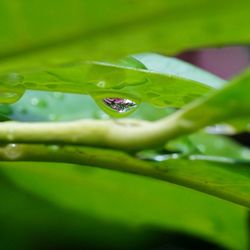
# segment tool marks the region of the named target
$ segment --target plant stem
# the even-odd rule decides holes
[[[222,188],[225,184],[222,179],[209,179],[210,177],[205,178],[202,169],[206,170],[212,166],[207,167],[200,164],[194,165],[191,167],[184,167],[182,162],[177,160],[167,161],[163,164],[155,162],[149,162],[137,159],[123,152],[109,149],[103,149],[78,146],[39,145],[15,144],[8,144],[8,145],[0,147],[0,161],[16,161],[49,162],[58,162],[71,163],[83,165],[92,166],[124,172],[127,172],[150,177],[166,181],[191,188],[244,206],[250,207],[250,200],[249,196],[240,196],[237,189],[226,189]],[[213,169],[213,171],[228,171],[232,171],[230,168],[227,170],[228,166],[223,166],[223,164]]]
[[[0,123],[0,141],[8,143],[39,143],[62,144],[69,144],[95,146],[113,148],[134,151],[142,149],[151,148],[163,145],[168,140],[183,134],[190,133],[196,130],[197,126],[193,123],[186,122],[180,117],[181,112],[155,122],[150,122],[138,120],[83,120],[67,122],[48,122],[32,123],[10,122],[4,122]]]

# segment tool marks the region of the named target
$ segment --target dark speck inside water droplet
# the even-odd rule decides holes
[[[108,106],[114,110],[120,113],[128,112],[129,111],[137,106],[136,103],[128,99],[116,98],[106,98],[102,101]]]

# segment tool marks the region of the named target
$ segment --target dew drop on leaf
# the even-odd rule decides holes
[[[105,104],[115,111],[122,113],[130,111],[130,110],[135,108],[137,106],[136,103],[128,99],[116,98],[104,98],[103,101]]]
[[[236,131],[235,130],[233,127],[227,124],[216,124],[218,125],[210,126],[206,127],[205,130],[207,133],[212,134],[219,134],[230,135],[235,134]]]
[[[139,105],[139,101],[135,98],[130,96],[124,95],[126,94],[115,93],[109,92],[111,93],[100,93],[93,95],[92,96],[96,102],[99,107],[106,113],[113,117],[121,118],[129,115],[137,109]]]
[[[17,144],[8,144],[5,149],[4,153],[8,159],[14,160],[18,158],[21,154],[21,150],[19,148]]]

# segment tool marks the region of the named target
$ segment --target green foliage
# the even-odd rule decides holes
[[[152,231],[159,229],[170,230],[179,230],[211,239],[233,249],[246,249],[247,237],[245,230],[246,212],[244,208],[216,199],[188,189],[142,177],[116,172],[73,165],[41,163],[1,163],[0,167],[5,176],[15,183],[19,189],[34,194],[40,198],[42,202],[47,201],[55,205],[57,209],[65,209],[73,212],[73,216],[77,215],[83,222],[88,215],[99,220],[87,221],[81,225],[77,225],[79,229],[83,231],[86,237],[103,237],[101,244],[112,244],[106,241],[113,241],[114,246],[118,235],[118,242],[126,245],[133,232],[138,234],[139,238],[133,239],[132,246],[143,242],[143,238]],[[99,228],[102,222],[107,224],[114,223],[113,229],[108,227],[110,231],[106,233],[105,226],[100,233]],[[225,210],[230,216],[230,220],[224,216]],[[46,216],[46,211],[42,210],[42,215]],[[120,233],[114,232],[118,228]],[[124,227],[117,227],[119,224]],[[143,244],[147,244],[146,239]],[[33,218],[28,217],[29,221]]]
[[[249,17],[250,2],[246,0],[232,1],[187,0],[131,1],[118,0],[28,1],[24,0],[16,1],[0,0],[0,21],[5,24],[0,27],[0,121],[66,121],[78,119],[90,119],[107,120],[111,117],[125,117],[152,121],[173,122],[177,132],[160,148],[131,153],[105,149],[67,145],[60,147],[56,145],[43,145],[43,137],[37,145],[21,144],[10,137],[9,144],[0,146],[0,195],[4,202],[0,209],[0,217],[3,233],[0,237],[0,249],[39,249],[38,235],[42,235],[44,242],[40,242],[41,249],[46,248],[46,241],[54,243],[87,244],[91,247],[104,247],[118,249],[121,245],[128,249],[146,247],[155,236],[156,230],[183,232],[203,238],[233,250],[246,250],[248,246],[247,210],[250,206],[250,150],[222,135],[209,135],[207,126],[221,124],[230,128],[231,133],[249,130],[250,101],[250,82],[248,70],[228,83],[212,74],[180,60],[154,53],[171,55],[185,50],[207,46],[215,47],[239,43],[250,43],[249,29],[246,23]],[[131,100],[137,105],[133,112],[119,114],[103,104],[103,98],[122,98]],[[141,176],[121,172],[134,173]]]

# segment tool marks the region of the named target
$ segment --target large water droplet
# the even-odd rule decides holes
[[[128,116],[130,114],[135,111],[138,107],[139,103],[139,101],[133,97],[118,93],[114,93],[111,92],[107,93],[99,93],[91,96],[95,99],[96,102],[102,110],[111,116],[119,118]]]
[[[120,113],[128,112],[129,111],[137,106],[136,103],[128,99],[116,98],[105,98],[104,97],[103,102],[112,109]]]
[[[4,153],[8,159],[13,160],[18,159],[21,155],[22,154],[20,148],[19,149],[18,145],[14,144],[8,144],[5,149]]]

